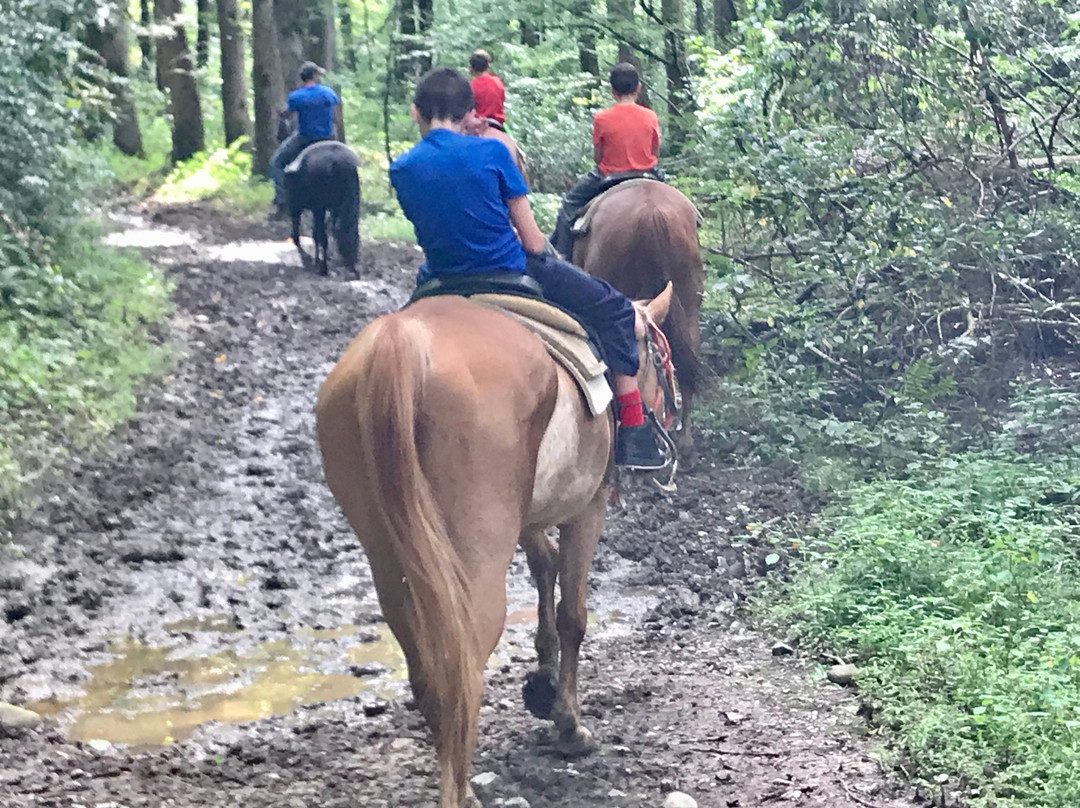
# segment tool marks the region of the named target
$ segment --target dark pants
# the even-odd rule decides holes
[[[299,156],[304,149],[312,143],[330,138],[311,138],[302,136],[298,133],[293,133],[280,143],[278,148],[270,161],[269,172],[275,186],[274,205],[284,206],[287,201],[285,185],[285,167]]]
[[[569,311],[591,326],[600,341],[606,363],[614,373],[635,376],[639,367],[639,357],[635,328],[635,312],[630,300],[605,281],[590,276],[574,265],[548,255],[528,255],[526,273],[540,284],[547,299]]]
[[[554,247],[561,255],[572,258],[574,239],[572,227],[582,208],[598,195],[605,182],[611,175],[603,175],[598,168],[594,168],[580,179],[565,195],[558,213],[555,228],[550,239]],[[657,165],[649,173],[659,180],[665,181],[665,176]]]

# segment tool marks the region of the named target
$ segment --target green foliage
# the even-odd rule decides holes
[[[680,185],[707,206],[714,278],[707,293],[712,347],[729,372],[725,419],[743,412],[762,428],[752,435],[758,454],[798,454],[830,445],[870,469],[881,459],[897,468],[940,451],[952,431],[971,431],[971,413],[992,405],[1008,390],[1011,368],[1005,357],[1075,354],[1080,338],[1075,298],[1080,285],[1080,231],[1075,214],[1074,177],[1066,164],[1042,179],[1028,168],[1055,157],[1080,135],[1075,118],[1065,113],[1076,93],[1080,56],[1073,24],[1076,2],[857,2],[810,2],[783,21],[756,14],[742,22],[740,46],[708,57],[699,95],[699,141],[679,159]]]
[[[1080,462],[1075,458],[1039,461],[1004,452],[953,456],[905,481],[878,482],[856,488],[845,501],[831,507],[799,542],[806,550],[790,583],[771,587],[759,596],[758,607],[767,620],[792,632],[801,643],[858,664],[858,688],[880,733],[920,778],[943,786],[975,808],[1064,808],[1080,803],[1080,784],[1074,776],[1080,753],[1080,568],[1075,551],[1080,532]]]
[[[157,201],[166,204],[212,201],[224,203],[231,212],[239,215],[260,213],[268,208],[272,195],[272,188],[268,183],[253,180],[251,172],[252,157],[246,149],[248,139],[240,138],[228,147],[217,148],[212,151],[197,154],[188,160],[174,166],[152,197]]]
[[[134,412],[135,386],[148,374],[162,369],[166,354],[152,340],[152,328],[168,311],[168,291],[157,272],[135,256],[102,246],[95,229],[83,225],[63,239],[50,242],[45,263],[34,263],[11,236],[0,227],[0,525],[14,510],[25,485],[61,457],[68,446],[84,443]]]
[[[78,212],[77,205],[86,175],[79,166],[79,153],[70,146],[78,126],[91,125],[102,113],[106,100],[100,71],[77,59],[79,45],[61,26],[61,22],[76,10],[78,4],[64,0],[6,0],[0,7],[0,115],[5,131],[0,146],[0,219],[10,235],[21,234],[27,247],[35,250],[34,238],[63,232]]]

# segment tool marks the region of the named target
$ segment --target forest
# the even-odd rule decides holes
[[[1080,800],[1080,454],[1080,31],[1079,0],[245,0],[4,0],[0,5],[0,449],[0,546],[49,500],[50,483],[79,457],[107,445],[178,362],[168,334],[177,280],[141,253],[107,245],[110,212],[135,206],[196,207],[228,221],[261,222],[271,200],[268,163],[277,145],[278,117],[302,61],[315,60],[342,100],[346,141],[361,159],[363,245],[414,240],[387,180],[388,164],[418,139],[407,109],[416,80],[434,65],[466,69],[473,49],[485,48],[506,85],[506,125],[528,157],[533,209],[548,232],[563,193],[592,166],[591,116],[610,103],[607,74],[617,62],[632,62],[643,74],[643,102],[661,117],[661,167],[703,214],[699,237],[706,264],[702,353],[712,373],[701,405],[699,465],[733,469],[768,469],[817,497],[813,513],[745,524],[760,552],[760,580],[739,596],[740,615],[819,665],[853,664],[862,726],[892,784],[929,804],[981,808],[1066,808]]]

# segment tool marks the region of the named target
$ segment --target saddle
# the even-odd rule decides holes
[[[533,278],[515,273],[496,272],[435,279],[418,287],[407,305],[424,298],[445,295],[465,296],[474,303],[500,312],[521,324],[539,338],[548,352],[574,379],[582,393],[593,416],[603,415],[612,404],[613,393],[606,376],[608,369],[600,354],[597,341],[592,338],[587,327],[566,311],[542,298],[541,288]]]
[[[609,175],[602,184],[600,193],[588,202],[581,210],[571,229],[574,236],[579,237],[589,232],[593,217],[601,199],[627,187],[632,187],[654,182],[664,182],[650,172],[626,172]],[[700,228],[704,222],[704,218],[700,211],[694,206],[697,225]]]
[[[649,172],[622,172],[617,174],[607,175],[600,187],[600,192],[587,203],[580,211],[570,231],[577,237],[586,234],[589,230],[594,213],[600,200],[620,189],[661,181]]]
[[[297,157],[284,168],[284,173],[291,174],[298,172],[307,156],[324,150],[338,150],[344,155],[348,155],[351,163],[354,167],[359,167],[359,160],[355,152],[345,144],[333,139],[327,139],[313,142],[304,148]]]

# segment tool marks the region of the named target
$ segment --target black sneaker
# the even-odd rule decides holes
[[[666,467],[666,460],[662,454],[653,430],[648,424],[637,426],[618,426],[615,444],[615,461],[616,465],[639,470],[658,470]]]

